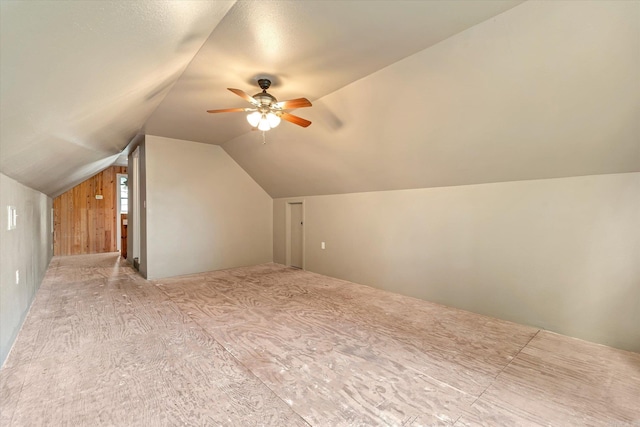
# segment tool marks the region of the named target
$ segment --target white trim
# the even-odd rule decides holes
[[[133,215],[133,221],[129,221],[130,228],[133,227],[132,244],[132,251],[131,258],[133,264],[133,258],[138,258],[140,263],[140,256],[141,252],[140,231],[141,215],[140,208],[140,187],[139,183],[140,179],[140,168],[139,147],[136,147],[133,153],[133,169],[131,177],[129,181],[129,199],[130,211]]]

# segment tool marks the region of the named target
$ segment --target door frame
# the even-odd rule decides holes
[[[305,214],[305,205],[304,200],[291,200],[286,202],[285,217],[285,252],[286,256],[285,258],[287,266],[291,266],[291,209],[292,209],[291,205],[297,204],[301,205],[302,211],[302,219],[303,223],[302,232],[302,270],[306,270],[305,259],[306,223]]]
[[[141,206],[140,191],[140,147],[138,145],[132,155],[132,163],[133,169],[130,174],[128,182],[129,188],[129,210],[132,215],[132,218],[128,218],[128,223],[133,232],[131,236],[132,240],[132,249],[130,259],[132,265],[134,262],[134,258],[138,258],[138,262],[140,262],[141,248],[141,235],[140,231],[141,219],[140,210]]]
[[[121,199],[120,178],[123,176],[128,178],[128,173],[116,173],[116,185],[117,191],[116,189],[117,204],[116,202],[117,207],[116,212],[117,212],[116,219],[117,243],[116,247],[119,252],[122,253],[121,230]]]

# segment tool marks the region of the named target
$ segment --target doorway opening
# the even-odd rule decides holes
[[[305,238],[304,227],[304,204],[301,200],[300,202],[287,202],[286,209],[286,265],[304,270],[304,242]]]
[[[127,225],[128,203],[128,174],[117,174],[116,178],[117,192],[116,190],[117,204],[116,226],[117,234],[117,249],[126,259],[126,242],[123,238],[122,230],[123,230],[123,225]]]

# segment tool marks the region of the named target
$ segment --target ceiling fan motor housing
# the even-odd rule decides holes
[[[258,102],[259,106],[271,106],[271,105],[276,103],[277,99],[273,96],[270,94],[266,92],[263,92],[253,95],[253,98]]]
[[[263,91],[260,93],[254,95],[253,98],[258,102],[258,106],[269,107],[277,102],[276,98],[270,94],[266,92],[271,85],[271,81],[268,79],[258,79],[258,84]]]

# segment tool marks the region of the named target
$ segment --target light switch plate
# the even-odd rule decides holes
[[[7,206],[8,222],[7,226],[7,230],[13,230],[17,228],[17,212],[16,207],[12,206]]]

